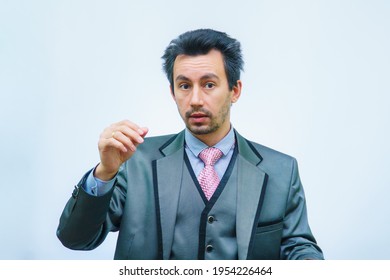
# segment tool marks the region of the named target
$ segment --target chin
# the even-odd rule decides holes
[[[187,126],[187,127],[193,134],[198,135],[202,135],[209,134],[216,131],[218,129],[217,127],[201,126]]]

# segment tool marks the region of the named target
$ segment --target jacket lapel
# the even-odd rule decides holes
[[[160,249],[163,259],[169,259],[171,251],[177,212],[182,178],[182,171],[184,162],[183,158],[184,154],[184,133],[180,132],[174,139],[167,142],[160,150],[164,157],[163,157],[155,161],[155,189],[158,200],[157,214],[159,218],[159,222],[161,230],[160,234]]]
[[[267,174],[262,170],[258,166],[262,160],[261,156],[250,143],[236,132],[236,136],[238,144],[239,154],[237,159],[238,169],[237,203],[236,224],[236,228],[238,251],[238,259],[247,259],[251,252],[251,245],[256,228],[262,205],[265,193],[267,178]]]

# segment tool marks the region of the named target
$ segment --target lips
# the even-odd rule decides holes
[[[190,114],[189,115],[189,121],[193,123],[198,123],[196,124],[204,123],[208,117],[209,116],[205,113],[201,112],[195,112]]]
[[[194,113],[189,116],[192,118],[201,118],[208,117],[207,114],[201,113]]]

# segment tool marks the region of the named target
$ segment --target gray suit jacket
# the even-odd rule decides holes
[[[56,235],[66,247],[79,250],[87,250],[94,249],[103,242],[108,232],[120,230],[114,259],[169,259],[173,238],[182,172],[184,165],[184,131],[180,134],[146,138],[132,158],[122,165],[118,174],[115,185],[109,193],[100,197],[89,196],[82,188],[88,173],[83,178],[75,189],[62,214]],[[238,154],[236,162],[238,169],[238,178],[236,230],[239,259],[322,259],[323,255],[312,234],[308,224],[304,194],[298,172],[296,159],[247,140],[235,132],[238,148]]]

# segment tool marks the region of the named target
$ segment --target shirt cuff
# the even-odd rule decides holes
[[[102,196],[108,193],[113,186],[115,182],[116,176],[112,179],[108,181],[104,181],[97,178],[93,175],[95,170],[94,168],[93,171],[89,174],[85,183],[83,186],[84,190],[89,194],[95,196]]]

